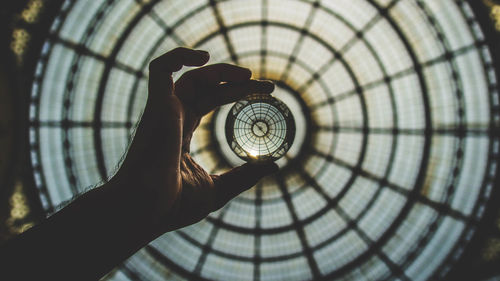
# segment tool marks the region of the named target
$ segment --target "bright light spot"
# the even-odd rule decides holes
[[[497,31],[500,31],[500,5],[497,4],[490,0],[483,0],[484,4],[491,8],[490,16],[491,18],[494,22],[495,27]]]
[[[247,151],[250,156],[254,158],[257,158],[259,156],[259,152],[254,150],[251,150]]]
[[[22,11],[21,15],[24,20],[29,23],[33,23],[37,21],[41,10],[43,6],[43,2],[40,0],[31,0],[27,5],[25,9]]]

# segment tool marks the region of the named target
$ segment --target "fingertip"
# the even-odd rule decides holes
[[[227,71],[224,75],[224,79],[222,80],[229,82],[241,82],[245,83],[246,82],[251,81],[252,73],[252,71],[248,68],[243,67],[234,65],[227,64],[223,66],[225,66]]]
[[[215,182],[217,189],[218,199],[219,203],[217,204],[219,207],[224,205],[228,201],[242,192],[251,188],[262,178],[278,171],[279,167],[272,161],[256,163],[248,162],[227,172],[219,177],[211,177],[216,180]]]
[[[275,162],[271,161],[270,161],[265,164],[266,166],[265,168],[267,173],[271,174],[275,173],[279,171],[279,167]]]
[[[254,169],[254,173],[262,177],[275,173],[279,171],[279,167],[275,162],[271,161],[265,161],[267,162],[262,162],[246,163],[249,165]]]
[[[262,81],[260,82],[262,82],[264,86],[263,87],[263,91],[264,89],[265,93],[271,93],[273,92],[275,88],[275,84],[272,81],[266,80]]]
[[[196,52],[198,52],[200,56],[200,59],[205,62],[204,63],[208,62],[208,61],[210,58],[210,53],[208,51],[202,50],[196,50]]]
[[[250,79],[252,75],[252,71],[248,68],[244,68],[245,73],[244,74],[245,79]]]
[[[196,50],[199,54],[203,56],[208,57],[210,56],[209,52],[204,50],[199,49],[197,50]]]
[[[150,73],[163,72],[175,72],[179,70],[184,66],[199,66],[204,65],[208,61],[210,57],[209,53],[203,50],[195,50],[184,47],[178,47],[154,59],[150,62],[149,67]]]
[[[279,171],[280,169],[280,167],[274,162],[271,163],[272,167],[272,172],[275,173]]]
[[[251,80],[249,85],[252,85],[248,88],[251,92],[249,94],[257,93],[262,94],[269,94],[273,92],[275,88],[275,84],[271,81],[265,80]]]
[[[184,65],[189,66],[202,66],[206,64],[209,61],[210,57],[209,53],[205,51],[201,50],[195,50],[194,55],[188,60],[184,63]]]

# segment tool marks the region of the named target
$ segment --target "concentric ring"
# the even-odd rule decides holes
[[[230,62],[251,68],[255,77],[277,81],[277,92],[296,118],[297,139],[286,157],[279,159],[282,169],[198,224],[163,236],[130,259],[109,280],[162,280],[171,278],[231,280],[384,279],[425,279],[443,276],[458,257],[471,237],[489,199],[500,149],[498,136],[493,133],[498,127],[499,115],[498,83],[487,42],[468,4],[464,1],[402,0],[282,1],[113,1],[66,1],[53,25],[41,55],[33,86],[30,115],[31,156],[35,178],[44,207],[50,213],[56,205],[111,175],[124,153],[146,100],[147,65],[152,58],[179,45],[205,49],[211,52],[211,62]],[[231,158],[219,135],[224,135],[219,120],[227,108],[223,107],[203,120],[193,139],[191,151],[196,160],[211,173],[219,173],[239,164],[241,160]]]

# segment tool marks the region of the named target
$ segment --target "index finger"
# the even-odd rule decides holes
[[[180,70],[184,66],[199,66],[203,65],[208,61],[209,57],[209,53],[205,51],[199,50],[195,50],[187,48],[182,47],[178,47],[156,58],[150,62],[149,68],[150,72],[167,72],[171,73]]]
[[[180,70],[183,65],[190,66],[199,66],[205,64],[209,59],[209,53],[205,51],[189,49],[190,48],[179,47],[162,55],[150,62],[149,67],[150,72],[149,75],[149,83],[148,85],[150,97],[154,99],[154,96],[158,95],[163,92],[167,94],[172,94],[173,81],[171,76],[173,72]]]
[[[250,69],[230,64],[223,63],[219,63],[206,66],[186,72],[183,76],[185,76],[184,78],[192,81],[203,82],[203,83],[216,85],[222,82],[241,82],[249,80],[251,77],[252,73]]]
[[[217,107],[226,104],[239,100],[251,94],[270,94],[275,88],[274,84],[270,81],[261,81],[252,79],[244,82],[229,82],[217,85],[213,91],[211,91],[211,95],[201,95],[198,104],[197,102],[198,112],[203,116]]]

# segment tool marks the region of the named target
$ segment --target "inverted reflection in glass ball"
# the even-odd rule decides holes
[[[246,161],[273,161],[283,157],[291,146],[295,135],[295,122],[292,114],[286,105],[281,101],[269,95],[254,94],[248,97],[235,103],[228,114],[226,121],[226,138],[232,150],[237,156]]]

